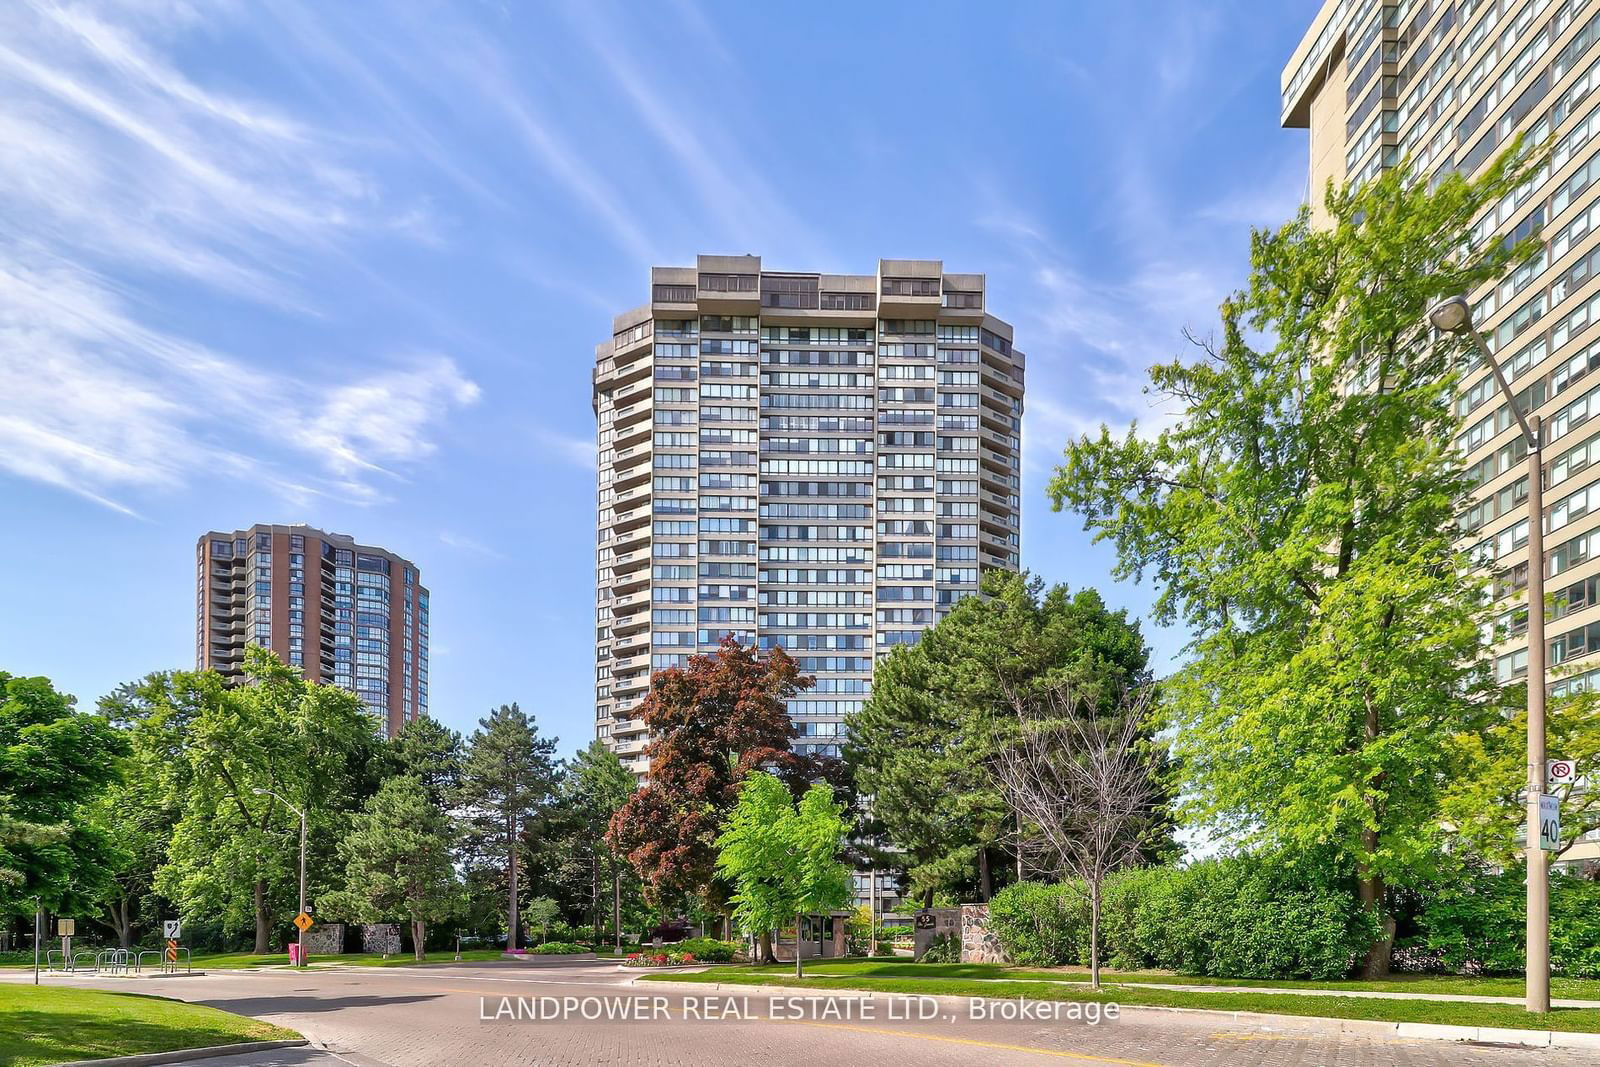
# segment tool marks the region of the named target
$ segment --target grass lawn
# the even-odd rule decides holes
[[[805,979],[794,979],[791,968],[721,968],[705,973],[648,975],[645,980],[756,985],[768,983],[825,990],[847,989],[899,994],[921,994],[1045,1000],[1114,1002],[1122,1004],[1270,1013],[1284,1015],[1600,1033],[1600,1009],[1556,1009],[1544,1015],[1530,1015],[1518,1005],[1361,998],[1331,994],[1323,996],[1233,992],[1198,992],[1162,988],[1161,983],[1133,983],[1093,993],[1087,987],[1062,984],[1063,971],[1049,971],[1056,981],[1019,980],[1006,975],[1008,968],[991,965],[1005,981],[974,980],[992,975],[903,977],[882,974],[878,968],[910,967],[916,971],[931,972],[946,968],[974,968],[986,965],[862,965],[816,964]],[[842,966],[848,969],[842,973],[828,969]]]
[[[74,1060],[159,1052],[251,1041],[299,1038],[297,1033],[268,1023],[208,1007],[138,994],[7,983],[0,985],[0,1062],[11,1067],[31,1067]]]
[[[1158,972],[1124,972],[1102,969],[1102,981],[1118,984],[1164,985],[1208,985],[1265,988],[1327,989],[1331,990],[1430,993],[1454,995],[1522,996],[1525,987],[1520,977],[1471,977],[1399,974],[1380,980],[1217,979]],[[1011,979],[1068,982],[1088,982],[1086,967],[1026,968],[995,964],[921,964],[902,961],[808,962],[807,974],[909,978]],[[1600,1000],[1600,980],[1552,978],[1552,995],[1559,998]],[[751,973],[792,973],[792,965],[741,968]]]

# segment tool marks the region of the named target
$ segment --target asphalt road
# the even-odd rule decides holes
[[[932,1018],[916,1017],[929,1009],[904,1000],[891,1018],[889,1002],[842,994],[805,1003],[784,1000],[773,1009],[767,996],[717,993],[691,985],[639,982],[612,963],[519,964],[230,972],[180,979],[55,978],[48,981],[158,994],[212,1005],[297,1029],[321,1047],[202,1061],[212,1067],[428,1067],[443,1064],[504,1065],[602,1064],[617,1067],[687,1065],[798,1067],[844,1064],[1011,1067],[1056,1062],[1174,1067],[1253,1064],[1262,1067],[1340,1067],[1438,1065],[1545,1067],[1595,1063],[1593,1050],[1539,1049],[1372,1037],[1294,1029],[1265,1030],[1176,1015],[1141,1015],[1102,1020],[974,1019],[940,1005]]]

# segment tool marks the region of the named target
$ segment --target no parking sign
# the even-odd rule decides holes
[[[1546,761],[1546,780],[1549,785],[1573,784],[1577,775],[1574,762],[1569,760],[1556,759]]]

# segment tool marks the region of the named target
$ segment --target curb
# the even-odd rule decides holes
[[[173,1050],[166,1052],[112,1057],[66,1062],[55,1067],[152,1067],[156,1065],[281,1049],[306,1046],[310,1044],[306,1038],[283,1040],[247,1042],[198,1048]]]
[[[1167,1006],[1118,1004],[1119,1014],[1128,1016],[1172,1014],[1244,1024],[1268,1030],[1300,1029],[1323,1033],[1341,1033],[1441,1041],[1513,1044],[1531,1047],[1568,1047],[1600,1050],[1600,1033],[1591,1033],[1364,1020]],[[829,995],[829,990],[804,987],[710,983],[694,983],[721,992],[749,992],[812,996]],[[947,1006],[961,1006],[974,999],[1001,1001],[1017,998],[973,997],[940,994],[890,993],[842,988],[837,991],[875,998],[922,996]],[[646,978],[643,974],[630,985]]]

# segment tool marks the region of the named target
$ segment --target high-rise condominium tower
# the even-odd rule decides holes
[[[412,563],[384,549],[357,544],[351,537],[307,527],[259,524],[244,530],[206,533],[197,542],[197,663],[201,669],[215,669],[231,680],[239,680],[246,645],[254,644],[269,648],[312,680],[355,691],[389,736],[428,710],[429,595]]]
[[[635,717],[654,670],[683,664],[695,651],[710,651],[729,632],[745,645],[785,648],[818,683],[789,706],[804,751],[837,751],[844,723],[868,693],[874,657],[914,640],[958,599],[976,594],[981,571],[1019,566],[1020,425],[1025,358],[1012,348],[1012,327],[987,313],[984,275],[945,273],[939,261],[881,260],[874,276],[765,271],[754,256],[700,256],[695,266],[653,268],[650,302],[615,318],[613,336],[595,349],[594,408],[599,426],[596,730],[638,774],[645,773],[643,724]]]
[[[1314,218],[1320,218],[1325,183],[1364,182],[1406,158],[1424,181],[1452,173],[1477,175],[1520,133],[1533,145],[1550,140],[1554,154],[1532,180],[1484,214],[1481,238],[1541,236],[1544,249],[1503,281],[1470,294],[1474,319],[1503,365],[1524,411],[1541,415],[1544,431],[1544,517],[1549,663],[1559,677],[1548,687],[1553,696],[1593,687],[1600,676],[1600,476],[1600,375],[1588,378],[1600,363],[1600,136],[1600,4],[1589,0],[1425,0],[1396,3],[1326,0],[1283,73],[1281,124],[1309,130],[1310,189]],[[1465,374],[1455,403],[1462,421],[1458,440],[1477,486],[1462,518],[1476,556],[1491,568],[1504,640],[1495,651],[1494,669],[1502,683],[1524,676],[1527,669],[1527,448],[1486,363]]]

